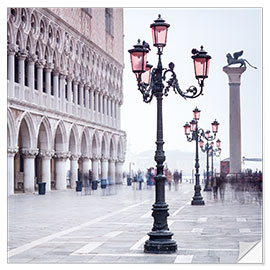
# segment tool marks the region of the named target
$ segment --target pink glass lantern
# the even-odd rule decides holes
[[[184,129],[185,135],[189,135],[190,133],[191,127],[187,122],[184,126]]]
[[[194,120],[193,119],[190,123],[191,129],[191,131],[196,131],[197,122]]]
[[[212,123],[212,131],[213,133],[217,133],[218,132],[218,128],[219,124],[216,120]]]
[[[222,142],[218,139],[216,142],[217,149],[218,148],[219,148],[221,143]]]
[[[199,142],[201,149],[204,145],[204,141],[202,140],[201,140]]]
[[[200,110],[196,107],[193,111],[193,116],[194,120],[198,121],[200,118]]]
[[[150,83],[151,68],[153,67],[153,66],[147,63],[146,64],[146,71],[142,73],[141,78],[142,82],[147,85],[151,84]]]
[[[194,63],[195,77],[198,79],[204,79],[208,77],[209,70],[209,66],[211,57],[212,56],[208,55],[206,51],[204,51],[203,46],[201,46],[201,50],[199,51],[196,49],[192,49],[192,53],[195,54],[192,56]]]
[[[158,18],[158,19],[153,22],[150,26],[152,28],[153,46],[160,47],[162,47],[161,48],[166,46],[167,36],[167,31],[170,25],[164,22],[166,21],[160,17],[162,16],[159,13]]]
[[[138,41],[138,44],[134,45],[134,48],[127,51],[130,53],[132,70],[135,74],[138,73],[142,73],[146,71],[147,53],[149,52],[140,42],[140,38]]]

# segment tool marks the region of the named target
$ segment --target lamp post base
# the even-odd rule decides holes
[[[202,197],[193,197],[193,200],[191,201],[191,205],[205,205],[205,203]]]
[[[148,233],[149,237],[150,236],[149,240],[146,241],[144,247],[144,251],[145,253],[164,254],[168,254],[175,253],[177,250],[177,246],[176,241],[172,240],[171,238],[173,235],[173,233],[168,231],[153,231]]]

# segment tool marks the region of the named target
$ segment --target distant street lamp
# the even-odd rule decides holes
[[[201,191],[200,178],[199,169],[200,165],[199,164],[198,143],[199,139],[201,139],[201,136],[204,136],[204,131],[200,128],[198,126],[198,122],[200,118],[200,110],[196,107],[193,111],[193,120],[189,123],[185,123],[184,128],[185,134],[187,138],[187,141],[192,142],[194,139],[195,143],[195,181],[194,192],[195,190],[194,196],[191,202],[192,205],[204,205],[203,196],[202,198]],[[190,132],[191,130],[192,132],[191,138],[190,136],[189,138]]]
[[[136,74],[138,90],[142,93],[144,103],[150,103],[154,95],[157,100],[157,136],[155,157],[157,172],[155,179],[155,191],[156,195],[155,202],[152,209],[153,211],[152,215],[154,219],[152,231],[148,233],[150,238],[145,243],[144,248],[144,252],[149,253],[175,253],[177,249],[177,243],[172,239],[173,233],[169,231],[167,220],[169,208],[165,201],[165,185],[166,177],[163,172],[165,157],[163,149],[163,133],[162,110],[162,103],[163,95],[167,96],[170,88],[176,93],[180,94],[183,98],[196,98],[202,94],[204,83],[204,79],[208,77],[210,56],[204,51],[202,45],[200,51],[192,49],[192,58],[194,63],[195,75],[200,87],[199,92],[195,86],[191,86],[184,93],[180,88],[174,70],[174,64],[171,62],[168,69],[162,67],[161,56],[167,41],[167,32],[170,25],[163,20],[160,15],[150,26],[152,30],[153,46],[157,47],[158,61],[157,67],[152,69],[152,65],[147,62],[147,55],[150,50],[150,45],[143,40],[142,45],[139,39],[138,44],[134,45],[134,48],[129,50],[131,61],[132,71]],[[166,74],[171,73],[171,77],[166,81]],[[164,84],[166,82],[166,88]]]
[[[209,152],[212,147],[211,143],[208,143],[214,141],[216,137],[216,132],[217,134],[218,130],[219,123],[215,120],[212,124],[212,129],[213,135],[210,135],[210,130],[207,130],[205,133],[204,139],[207,141],[204,147],[204,141],[201,139],[199,143],[200,143],[200,145],[202,152],[206,152],[206,158],[207,156],[206,162],[207,160],[206,165],[207,177],[204,189],[204,191],[212,191],[211,187],[209,185]]]

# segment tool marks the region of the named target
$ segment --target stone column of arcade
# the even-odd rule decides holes
[[[19,149],[8,149],[8,159],[7,164],[8,168],[7,173],[8,171],[8,196],[14,194],[14,157],[18,150]]]
[[[240,93],[241,75],[246,69],[246,67],[240,67],[236,68],[232,67],[224,67],[223,70],[228,76],[229,81],[230,101],[230,122],[229,126],[230,138],[230,175],[241,173],[241,114],[240,97]]]
[[[116,175],[116,179],[115,180],[116,184],[121,184],[123,183],[122,174],[122,169],[124,161],[120,159],[121,160],[117,160],[115,164]]]
[[[38,153],[38,149],[31,149],[23,148],[22,147],[21,152],[23,156],[24,170],[24,192],[27,193],[33,193],[35,190],[35,172],[34,159],[35,157]]]
[[[19,66],[18,79],[21,89],[20,93],[20,97],[23,101],[25,98],[25,93],[24,89],[25,83],[25,60],[28,54],[27,55],[27,51],[23,51],[18,54],[18,64]]]
[[[35,102],[34,97],[34,79],[35,81],[34,74],[34,68],[35,62],[37,58],[38,57],[34,54],[30,54],[28,57],[28,75],[28,86],[30,89],[31,101],[34,102]]]
[[[106,180],[108,180],[108,159],[104,157],[102,158],[101,159],[101,179]],[[108,185],[108,182],[107,183]]]
[[[78,155],[74,154],[71,154],[70,159],[70,175],[71,187],[73,190],[76,186],[76,182],[78,179]]]
[[[98,160],[100,160],[96,157],[93,157],[92,160],[92,169],[93,177],[93,181],[97,181],[98,179]]]
[[[59,190],[66,190],[67,186],[66,179],[66,161],[68,157],[69,159],[69,154],[66,152],[57,152],[59,153],[55,153],[54,158],[55,156],[55,171],[56,189]]]
[[[110,159],[109,164],[109,176],[110,182],[111,184],[115,184],[115,161],[114,159]]]
[[[39,155],[41,158],[41,180],[46,183],[46,191],[51,191],[51,159],[53,155],[53,151],[40,151]]]
[[[85,174],[88,178],[89,174],[89,157],[85,155],[83,155],[79,158],[81,158],[82,164],[82,179],[81,179],[83,182],[84,178]]]

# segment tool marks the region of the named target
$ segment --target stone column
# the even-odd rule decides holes
[[[241,75],[246,69],[245,67],[239,68],[224,67],[223,70],[228,76],[229,80],[230,96],[230,123],[229,127],[230,137],[230,174],[241,173],[241,163],[242,159],[241,154],[241,116],[240,97],[240,93]]]
[[[16,45],[13,44],[8,46],[8,72],[7,77],[10,83],[14,83],[15,75],[14,70],[15,72],[15,57],[16,49],[17,51]]]
[[[41,181],[46,183],[46,191],[51,191],[51,159],[53,155],[53,151],[47,151],[41,150],[39,154],[41,158]]]
[[[54,69],[53,72],[53,96],[57,98],[59,97],[59,74],[60,74],[58,69]]]
[[[79,94],[79,104],[81,107],[81,111],[82,113],[83,103],[83,94],[84,86],[83,82],[80,82],[79,85],[79,91],[80,89]]]
[[[116,183],[115,180],[115,161],[114,159],[110,159],[109,162],[109,176],[110,182],[111,184],[115,184]]]
[[[55,173],[56,189],[59,190],[66,190],[67,186],[66,179],[66,172],[67,174],[66,167],[66,161],[68,157],[69,159],[69,154],[66,152],[56,152],[54,158],[55,156]]]
[[[101,178],[104,179],[108,180],[108,159],[103,157],[102,159],[101,157]]]
[[[107,108],[108,110],[107,105],[108,96],[106,93],[104,96],[104,124],[107,125],[108,123],[108,116],[107,113],[108,115]]]
[[[87,174],[88,176],[89,172],[89,167],[90,169],[89,164],[89,157],[85,155],[81,155],[82,167],[82,180],[84,179],[84,175]]]
[[[74,96],[74,103],[77,108],[78,102],[78,87],[79,81],[76,79],[75,78],[73,82],[74,84],[74,94],[73,92]]]
[[[90,115],[89,114],[89,88],[90,88],[89,84],[85,84],[85,102],[86,112],[86,116]]]
[[[33,193],[35,190],[35,172],[34,159],[35,157],[38,153],[38,149],[28,149],[24,148],[20,150],[23,156],[24,168],[24,192],[29,193]]]
[[[117,160],[116,163],[115,167],[116,173],[116,181],[115,179],[116,184],[122,184],[123,182],[122,173],[122,169],[124,161],[125,160]]]
[[[18,54],[18,64],[19,66],[18,71],[19,69],[18,73],[19,73],[18,75],[18,79],[21,86],[24,87],[25,85],[25,58],[26,60],[28,53],[27,55],[27,51],[23,51]]]
[[[65,95],[65,89],[64,85],[65,86],[64,82],[65,82],[66,75],[62,73],[60,73],[59,76],[60,76],[59,87],[59,93],[58,97],[60,100],[60,107],[62,112],[63,112],[67,111],[65,109],[65,100],[66,102]]]
[[[111,126],[111,98],[109,95],[108,100],[108,125]]]
[[[97,181],[99,177],[98,176],[98,160],[100,160],[96,157],[93,157],[92,160],[92,168],[93,178],[94,182],[96,179]]]
[[[8,149],[8,155],[7,166],[8,186],[8,196],[14,194],[14,157],[18,150],[16,149]]]
[[[38,57],[34,54],[32,54],[28,56],[28,86],[30,89],[34,89],[34,80],[35,82],[34,73],[34,68],[35,62],[37,58]]]
[[[67,79],[67,92],[68,108],[68,113],[70,113],[71,115],[72,111],[72,74],[68,74]]]
[[[45,67],[45,90],[48,95],[52,94],[51,93],[51,79],[52,65],[51,63],[47,63]]]
[[[73,190],[76,186],[76,182],[78,178],[78,155],[74,154],[71,154],[70,159],[70,175],[71,187]]]

